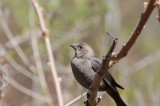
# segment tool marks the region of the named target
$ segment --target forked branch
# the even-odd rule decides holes
[[[142,14],[139,22],[131,34],[131,35],[128,40],[123,46],[121,50],[116,54],[112,55],[113,53],[113,51],[116,45],[114,45],[114,41],[111,48],[104,59],[103,60],[102,64],[99,70],[95,76],[94,80],[90,87],[88,94],[89,95],[88,97],[88,101],[87,105],[92,106],[94,106],[98,104],[97,100],[96,96],[97,98],[97,92],[101,82],[103,78],[105,73],[107,72],[110,67],[111,66],[117,62],[121,59],[125,57],[128,53],[131,48],[135,43],[141,32],[150,16],[152,12],[157,5],[157,1],[155,0],[150,0],[150,1],[147,5],[145,10]],[[110,64],[111,63],[113,64]]]
[[[143,13],[142,11],[141,17],[139,22],[131,34],[131,35],[128,40],[123,46],[119,53],[112,58],[112,61],[117,61],[125,57],[128,53],[131,48],[135,43],[141,32],[150,16],[153,10],[156,6],[156,4],[155,6],[156,0],[150,0],[150,1],[147,7]]]
[[[110,64],[109,66],[111,59],[112,55],[117,43],[117,39],[118,40],[116,37],[113,41],[112,45],[110,49],[107,54],[103,60],[102,64],[99,70],[95,76],[94,80],[89,89],[88,96],[87,95],[88,100],[87,100],[86,104],[90,106],[96,106],[100,101],[100,99],[95,97],[97,97],[97,92],[99,88],[101,82],[106,72],[110,68]]]

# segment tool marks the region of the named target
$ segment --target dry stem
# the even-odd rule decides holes
[[[63,106],[63,103],[61,90],[60,83],[58,79],[58,76],[56,70],[54,59],[51,48],[51,46],[49,38],[49,33],[47,28],[46,28],[42,13],[42,9],[39,5],[37,1],[38,0],[32,0],[32,2],[38,17],[40,25],[40,27],[42,31],[44,38],[47,49],[48,56],[51,69],[53,77],[53,81],[55,88],[56,92],[55,90],[55,96],[57,100],[57,106]]]

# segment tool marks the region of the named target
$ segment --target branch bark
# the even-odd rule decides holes
[[[89,89],[88,96],[87,95],[88,100],[87,104],[90,106],[95,106],[99,103],[99,99],[96,99],[97,95],[97,92],[99,88],[101,82],[106,72],[106,70],[107,72],[110,66],[109,63],[110,65],[111,58],[114,50],[117,43],[117,40],[119,39],[115,38],[111,47],[107,54],[103,60],[102,64],[99,70],[95,76],[94,80]]]
[[[125,57],[128,53],[131,48],[135,43],[146,23],[155,7],[156,7],[155,2],[156,4],[156,0],[150,0],[150,1],[146,9],[142,14],[139,22],[133,31],[133,32],[126,43],[123,46],[119,53],[118,53],[114,55],[112,55],[114,49],[116,45],[114,45],[114,41],[111,48],[104,59],[103,58],[102,64],[99,70],[95,76],[94,80],[90,87],[88,94],[90,96],[86,97],[88,98],[88,105],[91,106],[96,106],[98,104],[97,101],[97,92],[100,85],[100,81],[101,82],[103,78],[105,73],[107,72],[110,67],[111,66],[117,62],[121,59]],[[110,64],[111,63],[113,64]]]
[[[139,22],[133,31],[133,32],[126,43],[126,45],[125,43],[119,53],[112,58],[112,61],[117,61],[125,57],[128,53],[131,48],[135,43],[141,32],[150,16],[155,7],[155,4],[156,0],[150,0],[150,1],[145,11],[143,13],[142,11],[141,17]]]
[[[53,78],[53,83],[55,87],[55,95],[57,102],[57,106],[63,106],[63,101],[61,89],[59,80],[56,70],[55,64],[54,57],[52,53],[50,40],[49,37],[49,33],[47,27],[46,28],[42,13],[42,9],[39,5],[37,1],[38,0],[32,0],[33,6],[37,14],[39,21],[40,26],[42,33],[42,34],[44,37],[45,42],[47,50],[49,60],[50,66],[52,72]]]

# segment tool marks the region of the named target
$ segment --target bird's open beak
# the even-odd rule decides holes
[[[77,46],[77,44],[71,44],[70,46],[74,49],[76,50]]]

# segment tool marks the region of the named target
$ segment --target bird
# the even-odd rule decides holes
[[[101,66],[101,61],[97,58],[96,58],[93,50],[88,44],[84,43],[77,43],[69,45],[74,49],[75,53],[75,54],[71,61],[71,66],[73,74],[78,83],[83,87],[87,89],[89,89],[89,88],[92,83],[94,79],[94,77],[96,73],[99,69]],[[107,71],[105,74],[103,79],[100,84],[99,91],[105,91],[112,97],[115,102],[117,106],[127,106],[124,102],[120,96],[119,92],[118,92],[117,88],[124,90],[124,88],[115,81],[111,74]]]

